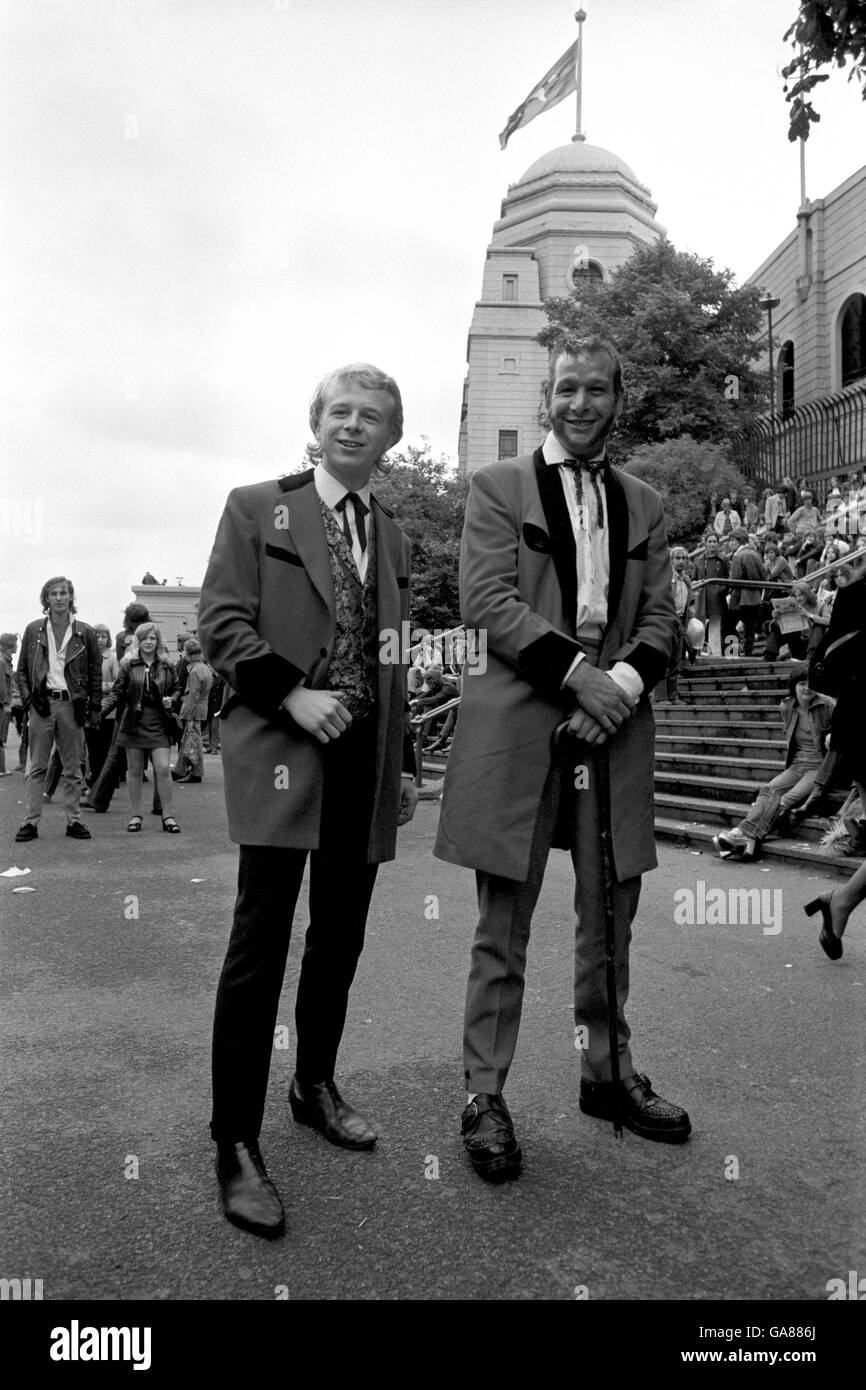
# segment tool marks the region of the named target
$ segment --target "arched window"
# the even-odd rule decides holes
[[[862,294],[854,294],[847,304],[841,317],[841,363],[842,387],[846,386],[866,376],[866,297]]]
[[[793,413],[795,404],[794,377],[794,343],[789,340],[783,344],[779,359],[779,371],[781,382],[781,410],[783,419],[787,418]]]
[[[605,279],[604,270],[600,262],[592,259],[586,260],[576,259],[569,269],[567,280],[571,290],[578,290],[587,283],[602,283]]]

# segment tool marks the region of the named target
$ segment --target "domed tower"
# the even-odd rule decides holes
[[[614,153],[579,138],[542,156],[507,190],[486,256],[481,299],[476,303],[469,334],[458,452],[460,471],[470,471],[500,458],[531,452],[547,433],[538,418],[541,387],[547,373],[547,352],[535,340],[546,321],[541,301],[573,293],[583,277],[605,279],[628,259],[638,244],[652,244],[665,230],[655,219],[656,204],[627,164]]]

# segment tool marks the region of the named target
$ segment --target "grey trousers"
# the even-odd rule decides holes
[[[515,1053],[521,1016],[527,950],[531,923],[559,813],[568,819],[575,876],[574,1020],[576,1045],[580,1042],[582,1076],[593,1081],[611,1080],[605,966],[603,877],[596,754],[589,745],[574,743],[574,758],[550,768],[535,828],[527,881],[521,882],[481,872],[476,875],[480,916],[472,949],[464,1018],[464,1065],[468,1091],[495,1094],[502,1092]],[[620,1074],[624,1079],[635,1071],[629,1047],[630,1032],[624,1012],[629,990],[629,950],[632,923],[639,903],[640,876],[613,883]],[[587,786],[575,789],[575,764],[587,766]]]
[[[55,742],[59,753],[62,767],[60,785],[67,822],[80,819],[80,801],[82,789],[81,760],[84,741],[84,729],[76,724],[71,701],[52,701],[49,716],[42,717],[31,707],[29,713],[29,735],[30,769],[27,779],[26,793],[27,807],[26,822],[37,824],[42,814],[44,784],[52,747]]]

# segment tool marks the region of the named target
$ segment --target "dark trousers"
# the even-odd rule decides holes
[[[302,1081],[315,1082],[332,1078],[347,1011],[349,993],[364,942],[366,921],[378,866],[366,862],[374,792],[376,719],[373,713],[323,750],[325,763],[319,849],[313,850],[241,845],[239,857],[238,890],[228,948],[217,991],[213,1038],[213,1111],[210,1131],[217,1142],[256,1138],[261,1130],[275,1029],[295,910],[308,853],[310,857],[309,923],[296,998],[297,1074]]]
[[[751,656],[761,613],[760,605],[743,605],[738,612],[738,619],[743,623],[744,635],[743,643],[745,656]]]
[[[99,811],[106,811],[126,769],[126,758],[125,749],[118,745],[117,739],[118,733],[117,720],[112,723],[112,733],[109,748],[98,776],[91,783],[89,797],[91,804]]]
[[[92,786],[97,780],[107,757],[111,744],[114,731],[115,720],[103,720],[97,729],[89,727],[85,729],[85,735],[89,764],[89,785]]]

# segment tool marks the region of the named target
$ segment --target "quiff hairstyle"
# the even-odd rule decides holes
[[[567,337],[556,346],[550,356],[547,379],[544,387],[545,403],[549,404],[556,365],[561,357],[574,358],[602,353],[608,356],[614,367],[613,384],[616,397],[621,397],[623,390],[623,378],[622,363],[618,350],[611,340],[599,334],[594,334],[583,337]]]
[[[399,387],[394,379],[373,365],[366,363],[354,363],[331,372],[320,381],[311,400],[309,420],[313,434],[317,438],[327,396],[342,383],[350,382],[367,390],[388,392],[392,399],[391,436],[388,448],[392,447],[401,439],[403,432],[403,406]]]

